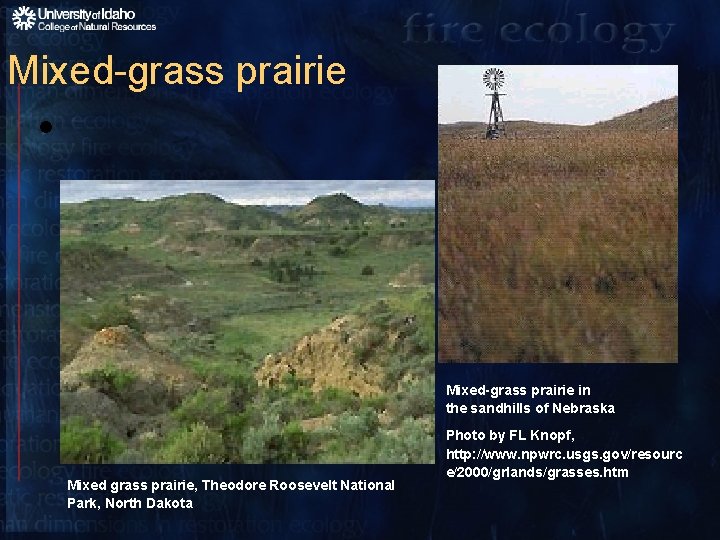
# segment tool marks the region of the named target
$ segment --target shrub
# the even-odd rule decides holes
[[[282,463],[294,463],[307,460],[309,456],[309,446],[310,440],[309,435],[305,432],[300,424],[296,422],[292,422],[283,428],[281,442],[280,455]]]
[[[361,275],[365,276],[369,276],[374,274],[374,269],[371,265],[367,265],[362,268]]]
[[[253,267],[262,267],[263,265],[263,261],[257,258],[255,258],[251,261],[250,265]]]
[[[164,447],[160,448],[156,454],[157,461],[161,463],[222,463],[225,459],[225,452],[222,435],[212,430],[204,422],[198,422],[187,428],[182,428],[171,434],[168,442]]]
[[[385,376],[383,386],[389,391],[396,387],[397,383],[404,375],[408,374],[419,379],[427,377],[432,378],[435,368],[435,357],[434,352],[420,356],[407,356],[399,354],[394,354],[390,356],[385,367]]]
[[[286,281],[293,282],[299,282],[302,278],[313,279],[317,272],[314,265],[303,265],[286,259],[277,264],[272,258],[268,267],[270,279],[279,283]]]
[[[332,387],[328,387],[323,389],[317,394],[316,399],[320,406],[323,412],[330,414],[339,414],[346,411],[356,409],[358,404],[358,399],[353,393],[348,390]]]
[[[388,405],[389,411],[393,416],[401,420],[407,418],[419,418],[426,415],[430,415],[434,414],[435,400],[435,391],[433,378],[427,377],[417,382],[405,384],[403,388]]]
[[[245,463],[296,463],[306,460],[310,454],[309,447],[310,437],[297,422],[291,422],[283,428],[277,413],[265,414],[262,426],[248,428],[243,438],[242,458]]]
[[[215,428],[221,428],[226,418],[231,412],[231,390],[228,388],[221,388],[208,391],[200,390],[194,394],[186,398],[178,408],[173,412],[173,416],[179,421],[187,424],[200,421],[209,426]]]
[[[385,432],[378,439],[375,447],[373,456],[369,456],[364,460],[376,463],[433,463],[435,455],[435,446],[432,432],[428,432],[428,428],[419,420],[411,418],[405,418],[399,428],[390,434]]]
[[[416,355],[423,354],[428,352],[428,346],[425,340],[416,333],[410,335],[403,341],[402,348],[402,352],[409,355]]]
[[[94,330],[100,330],[104,328],[115,326],[126,325],[135,330],[142,331],[142,327],[140,323],[131,311],[128,306],[120,302],[110,302],[102,305],[99,311],[95,317],[85,318],[84,322],[86,326]]]
[[[353,357],[356,362],[364,362],[370,357],[377,347],[379,347],[383,342],[386,334],[377,328],[368,328],[355,337],[353,345]]]
[[[270,388],[264,388],[260,393],[260,400],[255,400],[249,407],[249,412],[253,419],[253,425],[257,425],[263,421],[263,417],[267,415],[269,410],[277,416],[281,425],[292,421],[296,419],[312,417],[322,414],[322,410],[319,401],[307,385],[307,381],[299,378],[293,374],[287,373],[282,376],[280,383]]]
[[[135,381],[137,377],[133,372],[110,365],[104,367],[85,372],[80,375],[81,380],[96,389],[115,399],[120,398],[130,385]]]
[[[363,407],[356,413],[346,412],[341,414],[334,423],[334,427],[340,439],[350,445],[362,444],[363,440],[374,436],[377,432],[379,425],[379,421],[376,413],[371,407]]]
[[[61,461],[67,463],[97,464],[110,463],[124,451],[124,445],[120,440],[106,431],[97,420],[90,426],[86,426],[86,420],[80,417],[71,417],[61,424],[60,445]]]
[[[328,253],[332,256],[338,257],[347,255],[348,251],[348,249],[344,247],[335,245],[331,248]]]
[[[270,451],[271,444],[279,438],[280,431],[279,422],[279,417],[276,412],[275,414],[268,414],[263,418],[262,425],[255,427],[251,427],[245,431],[241,450],[243,463],[268,463],[274,461],[274,456]]]
[[[243,395],[243,399],[250,399],[255,393],[257,389],[257,385],[251,368],[247,362],[240,361],[236,362],[229,362],[224,359],[220,360],[208,358],[207,356],[199,355],[188,360],[188,364],[196,375],[197,375],[210,387],[230,386],[233,390],[233,394]]]
[[[113,464],[144,464],[150,462],[147,457],[143,452],[131,448],[127,448],[120,454],[114,459]]]
[[[395,319],[394,320],[391,312],[386,312],[377,314],[369,317],[369,321],[374,325],[378,327],[383,330],[387,330],[394,324],[399,327],[399,325]]]

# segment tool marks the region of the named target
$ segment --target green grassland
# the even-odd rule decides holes
[[[153,201],[103,200],[61,205],[61,406],[62,410],[61,453],[63,462],[431,462],[434,458],[434,212],[366,206],[343,195],[322,196],[304,207],[275,212],[265,207],[240,207],[211,195],[192,194]],[[317,354],[294,358],[313,373],[323,371],[324,355],[337,356],[344,346],[327,327],[340,318],[348,318],[348,335],[356,348],[364,335],[379,335],[362,354],[362,363],[341,356],[337,385],[319,387],[311,378],[295,377],[293,365],[275,385],[261,385],[257,375],[267,356],[289,354],[301,339],[315,339]],[[369,379],[368,373],[380,373],[369,387],[383,391],[355,392],[340,379]],[[152,406],[128,399],[135,392],[146,395]]]

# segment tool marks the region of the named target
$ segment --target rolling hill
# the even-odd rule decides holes
[[[300,225],[309,226],[349,226],[389,224],[402,222],[405,218],[401,217],[405,212],[393,210],[383,206],[377,206],[365,205],[343,193],[336,193],[329,195],[317,197],[304,206],[288,214],[288,217],[294,218]]]
[[[212,194],[193,193],[147,201],[132,199],[99,199],[78,203],[62,203],[61,208],[61,221],[65,234],[104,233],[114,231],[136,234],[147,230],[190,233],[247,230],[281,229],[325,225],[358,225],[374,223],[380,225],[386,225],[416,220],[419,212],[381,206],[365,205],[343,193],[320,196],[301,207],[282,207],[282,213],[271,207],[237,205]]]
[[[678,129],[678,96],[652,103],[644,107],[631,111],[608,120],[602,121],[590,126],[585,126],[566,124],[558,124],[525,120],[512,120],[504,122],[509,136],[540,136],[567,135],[596,132],[600,130],[615,130],[619,129],[636,130],[647,130]],[[463,121],[450,124],[442,124],[438,126],[440,136],[461,137],[473,138],[485,136],[486,122],[473,122]]]
[[[592,127],[595,129],[620,129],[643,130],[677,129],[678,125],[678,96],[674,97],[649,104],[649,105],[613,118],[609,120],[597,123]]]
[[[122,199],[99,199],[78,203],[62,203],[61,208],[61,221],[64,229],[76,231],[80,233],[120,230],[137,233],[145,229],[186,230],[200,231],[209,230],[237,230],[242,228],[260,230],[274,227],[291,225],[284,217],[264,207],[236,205],[214,195],[201,193],[192,193],[179,196],[171,196],[149,201],[145,201],[128,198]]]

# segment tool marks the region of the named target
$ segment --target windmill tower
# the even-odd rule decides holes
[[[494,93],[485,95],[492,97],[490,115],[485,136],[486,139],[495,139],[506,135],[505,126],[499,96],[504,94],[498,93],[498,89],[504,84],[504,72],[496,68],[488,68],[483,75],[483,83]]]

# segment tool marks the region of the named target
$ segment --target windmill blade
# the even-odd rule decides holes
[[[489,68],[484,72],[483,77],[483,81],[486,86],[492,90],[495,91],[504,84],[504,72],[497,68]]]

